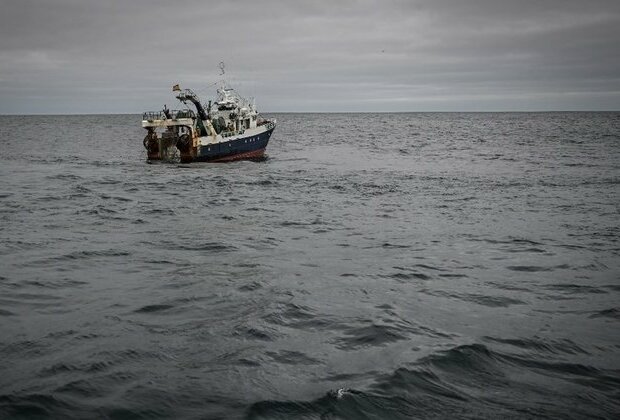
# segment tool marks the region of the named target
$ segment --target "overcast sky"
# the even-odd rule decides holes
[[[260,111],[374,111],[620,110],[620,0],[314,0],[310,1],[276,0],[0,0],[0,114],[61,113],[135,113],[167,106],[178,109],[170,87],[176,83],[202,93],[205,102],[211,92],[206,86],[218,79],[218,62],[225,61],[229,79],[243,95],[255,96]]]

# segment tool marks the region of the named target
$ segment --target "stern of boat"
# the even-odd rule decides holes
[[[143,113],[142,127],[146,129],[147,133],[143,141],[143,144],[147,152],[147,161],[156,161],[160,160],[169,161],[180,159],[182,161],[190,161],[195,157],[198,142],[197,139],[200,133],[200,128],[196,123],[196,116],[192,111],[188,110],[177,111],[164,109],[164,111],[148,112]]]

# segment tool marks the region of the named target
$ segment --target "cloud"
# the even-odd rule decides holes
[[[255,95],[262,110],[281,111],[369,111],[591,109],[620,109],[620,3],[616,1],[530,0],[525,1],[475,0],[394,1],[360,0],[296,2],[269,0],[210,2],[194,0],[160,1],[134,0],[130,1],[56,0],[52,3],[40,0],[7,1],[0,19],[0,113],[139,112],[173,100],[168,89],[174,83],[200,90],[218,78],[218,63],[225,60],[230,78],[242,92]]]

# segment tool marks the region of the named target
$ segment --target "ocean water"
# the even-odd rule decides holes
[[[281,114],[265,161],[222,164],[146,164],[138,115],[66,116],[0,116],[0,418],[223,419],[619,418],[620,406],[620,113],[416,113],[412,114]]]

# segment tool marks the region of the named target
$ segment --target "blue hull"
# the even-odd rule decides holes
[[[247,159],[260,159],[263,155],[268,143],[274,128],[270,129],[257,135],[244,137],[221,143],[201,146],[193,160],[205,162],[220,162]]]

